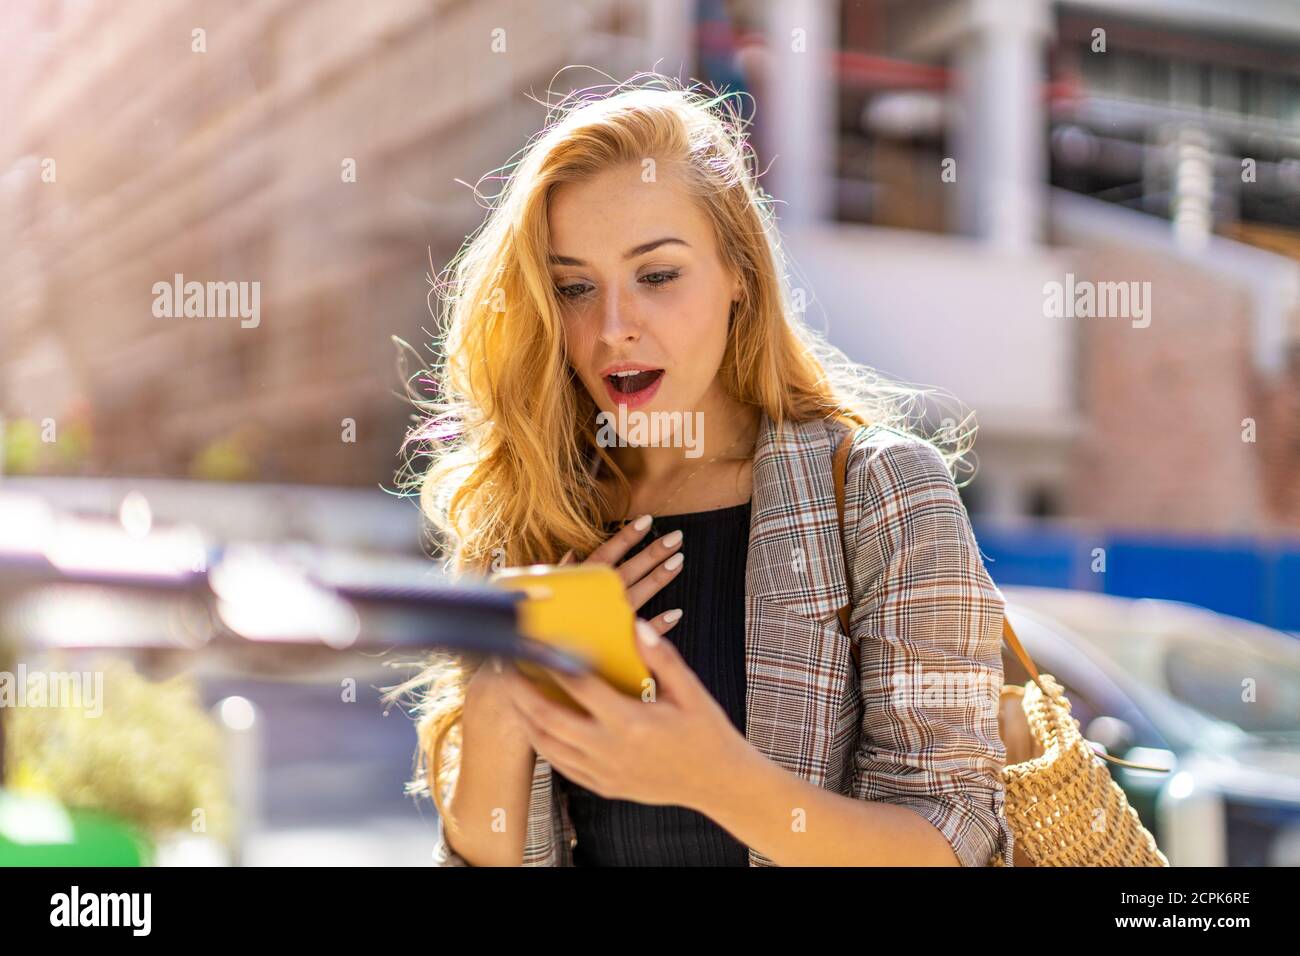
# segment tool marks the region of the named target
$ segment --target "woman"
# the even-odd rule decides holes
[[[639,613],[640,652],[656,680],[653,702],[623,697],[596,676],[556,677],[587,712],[581,715],[554,706],[512,668],[440,659],[412,684],[422,691],[417,789],[431,791],[441,810],[439,861],[449,865],[984,865],[995,855],[1012,865],[1011,835],[1004,817],[997,713],[1003,600],[983,567],[951,470],[970,447],[969,429],[943,447],[905,428],[911,393],[846,362],[811,333],[792,311],[770,203],[757,186],[743,128],[726,100],[655,79],[570,97],[520,156],[484,223],[455,260],[445,291],[440,413],[416,438],[438,437],[421,489],[423,508],[444,537],[455,572],[574,559],[614,565]],[[836,503],[833,456],[848,441],[842,537]]]

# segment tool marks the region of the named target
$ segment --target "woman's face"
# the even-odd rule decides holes
[[[679,180],[660,164],[655,182],[644,182],[640,163],[610,169],[584,182],[563,184],[553,193],[549,210],[552,279],[563,311],[567,354],[570,362],[599,409],[617,416],[621,404],[629,412],[689,412],[701,410],[720,396],[714,382],[725,351],[731,303],[740,293],[740,284],[720,259],[710,222]]]

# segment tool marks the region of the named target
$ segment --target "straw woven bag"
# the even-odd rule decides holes
[[[1016,866],[1099,866],[1134,867],[1170,865],[1103,762],[1167,772],[1166,768],[1148,767],[1096,752],[1083,736],[1060,684],[1050,675],[1038,673],[1008,622],[1004,621],[1004,638],[1033,679],[1023,686],[1007,685],[1002,689],[999,712],[999,729],[1008,753],[1002,776],[1006,787],[1005,813],[1014,835],[1014,862]],[[988,865],[1002,866],[1001,858],[995,855]]]
[[[1003,638],[1032,679],[1024,685],[1004,685],[999,700],[999,731],[1006,748],[1004,812],[1014,837],[1014,866],[1163,867],[1170,865],[1103,762],[1166,773],[1168,769],[1134,763],[1095,751],[1082,733],[1060,684],[1049,674],[1040,674],[1007,620],[1003,620]],[[842,539],[847,458],[852,444],[852,431],[837,447],[834,462],[835,495]],[[850,607],[839,609],[840,622],[848,635]],[[996,852],[986,865],[1000,867],[1005,864]]]

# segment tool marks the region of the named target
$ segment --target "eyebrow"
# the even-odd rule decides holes
[[[652,251],[662,246],[670,244],[678,244],[690,248],[690,244],[676,237],[666,237],[638,245],[623,254],[624,260],[628,260]],[[549,260],[552,265],[583,266],[588,265],[585,261],[571,257],[555,255],[550,255]]]

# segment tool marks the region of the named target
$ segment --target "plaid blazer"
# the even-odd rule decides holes
[[[985,571],[964,505],[937,449],[904,432],[877,425],[857,429],[847,463],[843,542],[835,503],[832,458],[848,426],[836,421],[789,423],[779,429],[765,415],[755,450],[745,597],[746,739],[766,757],[815,785],[857,799],[901,804],[924,816],[949,840],[962,866],[985,866],[996,856],[1012,867],[1013,839],[1005,817],[1001,772],[1006,754],[998,729],[997,702],[1003,679],[1000,647],[1005,600]],[[561,788],[554,787],[549,762],[537,757],[532,784],[523,865],[572,866],[576,837]],[[447,845],[439,823],[435,861],[441,865],[469,865]],[[836,612],[850,604],[850,634],[843,633]],[[770,859],[750,848],[750,866],[774,866]]]

